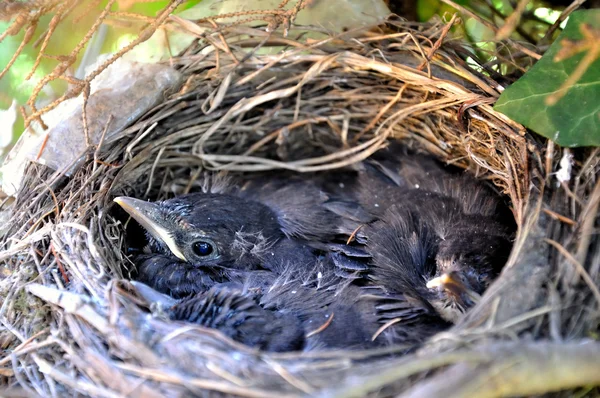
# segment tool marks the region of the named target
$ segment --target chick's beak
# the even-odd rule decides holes
[[[165,244],[175,256],[184,261],[187,261],[185,257],[173,238],[170,232],[165,226],[164,217],[157,204],[129,197],[118,197],[113,200],[118,204],[132,217],[155,238],[159,240]]]
[[[469,288],[461,281],[456,272],[451,272],[449,273],[445,273],[429,281],[426,285],[426,287],[431,289],[440,287],[454,296],[464,304],[471,302],[474,304],[478,302],[482,297],[476,292]]]

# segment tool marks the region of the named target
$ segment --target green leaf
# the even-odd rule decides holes
[[[590,146],[600,146],[600,57],[592,62],[579,80],[569,87],[565,94],[553,105],[548,105],[546,101],[548,96],[556,92],[578,66],[589,50],[584,51],[558,62],[554,62],[554,57],[565,44],[560,42],[564,39],[575,41],[583,40],[581,28],[583,24],[587,24],[597,33],[600,29],[600,10],[575,11],[570,17],[565,29],[540,60],[521,78],[506,89],[499,98],[494,108],[517,122],[563,146],[569,147]]]

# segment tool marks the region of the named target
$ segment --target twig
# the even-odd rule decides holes
[[[538,44],[544,44],[550,42],[551,38],[555,31],[559,28],[562,23],[569,15],[583,4],[587,0],[575,0],[564,10],[556,21],[552,25],[547,31],[544,36],[539,42]]]
[[[594,226],[597,220],[600,204],[600,179],[598,179],[587,203],[581,213],[580,221],[581,227],[579,246],[576,255],[577,260],[581,265],[585,262],[592,239],[595,234],[594,230]],[[600,265],[596,265],[597,269]]]
[[[545,213],[549,215],[555,219],[560,220],[560,221],[573,226],[577,224],[577,222],[567,217],[549,209],[545,208],[543,209],[542,209]]]
[[[483,364],[462,364],[456,365],[430,379],[418,384],[400,397],[402,398],[442,396],[452,398],[475,396],[482,398],[540,395],[552,392],[590,385],[600,385],[600,375],[596,370],[600,365],[600,344],[591,341],[586,343],[553,343],[549,342],[529,343],[499,343],[478,347],[475,351],[494,358],[494,360]]]
[[[525,10],[525,7],[529,4],[529,0],[519,0],[518,4],[512,14],[506,19],[504,24],[496,33],[495,39],[501,41],[509,38],[512,34],[515,29],[519,24],[522,15]]]
[[[125,372],[136,374],[145,378],[172,384],[176,384],[187,385],[228,394],[233,394],[250,398],[274,397],[291,398],[297,398],[298,394],[283,394],[273,391],[257,389],[252,389],[241,387],[228,383],[213,380],[183,377],[175,373],[157,369],[144,368],[130,364],[124,363],[120,363],[116,365]]]
[[[447,4],[465,14],[481,23],[496,33],[498,32],[498,28],[493,24],[467,9],[451,0],[440,0]],[[539,60],[542,56],[534,51],[529,49],[522,45],[512,40],[508,39],[511,44],[516,48],[525,53],[534,59]]]
[[[585,269],[579,261],[574,257],[561,245],[557,242],[553,240],[549,239],[545,239],[545,241],[554,247],[570,262],[574,265],[578,273],[584,280],[594,295],[596,299],[598,305],[600,308],[600,291]]]

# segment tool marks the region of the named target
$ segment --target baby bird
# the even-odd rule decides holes
[[[321,253],[312,246],[336,234],[339,225],[350,222],[321,207],[320,203],[327,200],[326,195],[308,181],[292,181],[283,188],[275,180],[264,184],[261,194],[273,192],[266,204],[253,198],[251,194],[252,187],[232,187],[232,193],[194,193],[161,202],[152,203],[129,197],[118,197],[113,199],[148,232],[149,253],[137,256],[138,279],[163,293],[178,297],[205,291],[217,283],[242,280],[247,271],[268,270],[278,275],[291,267],[302,269],[313,266]]]
[[[330,348],[369,348],[384,344],[416,344],[453,323],[476,302],[506,261],[511,247],[512,224],[504,220],[498,198],[479,182],[447,171],[431,158],[410,154],[400,146],[393,145],[361,164],[357,170],[311,176],[262,176],[250,178],[219,193],[194,193],[161,202],[152,203],[128,197],[119,197],[114,200],[148,232],[148,250],[136,258],[140,282],[179,300],[171,303],[168,316],[174,320],[191,322],[218,329],[235,340],[268,351],[308,350]]]
[[[376,347],[388,342],[383,338],[376,339],[375,333],[380,325],[377,315],[376,301],[365,296],[359,287],[351,284],[351,280],[342,281],[324,261],[319,261],[315,267],[299,272],[290,268],[280,275],[267,271],[252,271],[245,273],[244,283],[230,282],[216,284],[208,290],[179,300],[161,294],[145,284],[135,282],[138,291],[149,303],[160,303],[163,311],[171,320],[189,322],[215,329],[238,342],[266,351],[307,351],[329,349],[363,349]]]
[[[372,337],[379,326],[373,299],[360,302],[360,288],[351,284],[368,265],[345,256],[342,252],[350,250],[356,258],[369,257],[359,249],[347,249],[330,241],[338,232],[338,224],[348,224],[340,217],[319,205],[328,198],[309,181],[292,181],[284,187],[276,179],[265,182],[258,193],[254,192],[253,181],[231,189],[229,193],[194,193],[165,201],[153,203],[127,197],[119,197],[114,200],[148,232],[149,246],[146,253],[137,256],[138,281],[159,292],[181,300],[171,304],[169,318],[215,328],[239,342],[269,351],[309,350],[327,348],[365,348],[380,345],[383,339],[373,341]],[[270,191],[275,192],[259,201],[254,199]]]
[[[508,258],[512,244],[512,219],[500,211],[501,207],[497,197],[479,182],[466,176],[453,174],[439,166],[432,158],[408,154],[401,148],[392,146],[370,162],[366,162],[359,176],[356,191],[357,202],[372,215],[373,221],[360,231],[359,238],[366,242],[367,251],[374,257],[371,278],[387,290],[409,294],[430,306],[445,320],[454,323],[463,313],[477,302],[480,296],[498,274]]]

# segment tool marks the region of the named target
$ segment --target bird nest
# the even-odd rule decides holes
[[[215,393],[262,397],[319,394],[330,396],[501,396],[530,395],[600,384],[600,345],[592,340],[598,336],[600,247],[597,237],[600,191],[598,150],[566,151],[530,134],[491,107],[502,88],[489,78],[472,70],[457,53],[460,43],[445,39],[445,27],[392,22],[372,31],[311,41],[267,34],[262,30],[235,27],[207,34],[172,62],[186,82],[136,121],[89,151],[86,160],[69,176],[33,162],[27,167],[25,180],[12,209],[0,256],[5,264],[0,285],[2,301],[0,342],[6,355],[1,360],[0,375],[10,388],[19,388],[32,395],[61,396],[74,393],[98,397],[208,395]],[[399,355],[404,349],[392,347],[363,351],[329,351],[301,353],[264,353],[233,342],[215,330],[169,322],[151,315],[128,281],[131,264],[124,252],[124,225],[114,217],[113,197],[124,195],[157,200],[200,189],[208,172],[243,173],[280,169],[302,172],[325,172],[360,162],[392,140],[398,140],[491,182],[509,200],[518,228],[512,254],[500,277],[488,289],[480,302],[449,330],[434,336],[412,354]],[[553,174],[560,166],[571,177],[559,183]],[[271,54],[261,50],[272,45],[286,51]]]

